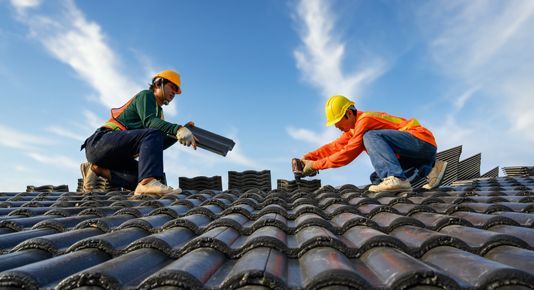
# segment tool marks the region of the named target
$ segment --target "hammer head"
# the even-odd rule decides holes
[[[304,166],[303,162],[299,159],[297,158],[293,158],[292,161],[292,170],[294,174],[295,178],[295,180],[300,181],[301,177],[302,177],[302,173]]]

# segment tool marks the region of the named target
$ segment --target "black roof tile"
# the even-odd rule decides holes
[[[516,247],[506,245],[497,247],[487,252],[484,256],[485,258],[493,260],[503,264],[508,265],[526,272],[534,276],[534,251],[527,250]]]
[[[57,233],[57,231],[52,229],[37,229],[33,230],[29,230],[3,234],[0,245],[0,251],[5,252],[9,251],[12,248],[18,244],[25,241],[25,240],[37,237],[49,235]]]
[[[171,286],[187,289],[197,289],[207,285],[209,281],[223,265],[227,261],[224,254],[212,248],[200,248],[192,251],[166,265],[145,279],[140,285],[139,289],[152,289],[160,287]],[[222,278],[217,279],[222,281],[223,275],[218,275]]]
[[[113,259],[109,260],[77,273],[62,281],[58,286],[59,289],[71,289],[88,286],[99,286],[105,289],[121,289],[136,286],[149,276],[172,261],[167,255],[155,249],[143,248],[125,254]]]
[[[509,266],[453,247],[444,246],[435,248],[426,253],[422,258],[423,261],[432,265],[448,273],[448,276],[454,279],[463,288],[490,289],[505,286],[512,288],[517,288],[517,286],[523,286],[529,288],[534,288],[534,277],[523,271]]]
[[[326,185],[312,191],[304,190],[267,189],[261,180],[271,172],[246,171],[232,174],[241,178],[243,187],[255,182],[257,187],[226,190],[186,190],[178,195],[171,195],[158,199],[131,196],[130,192],[96,192],[83,195],[66,192],[22,193],[0,193],[0,205],[13,207],[0,209],[0,272],[0,287],[69,288],[88,286],[98,286],[106,288],[151,288],[169,286],[223,289],[234,288],[250,289],[279,288],[305,289],[314,287],[329,289],[373,288],[454,289],[459,288],[532,287],[533,272],[534,220],[534,180],[529,177],[507,177],[464,181],[430,191],[415,190],[410,192],[371,194],[352,185],[346,185],[336,188]],[[474,265],[468,277],[459,265]]]
[[[198,177],[191,178],[183,177],[179,177],[179,187],[183,190],[197,190],[199,191],[208,189],[209,190],[215,190],[222,191],[222,180],[221,176],[214,176],[210,177],[202,176],[196,176]]]
[[[135,241],[148,235],[148,232],[142,229],[136,228],[127,228],[116,231],[86,238],[77,242],[68,248],[67,251],[68,252],[78,251],[83,249],[92,248],[98,249],[107,254],[111,256],[117,256],[121,254],[126,248],[129,244]]]
[[[102,263],[111,257],[97,249],[85,249],[83,250],[74,252],[55,257],[8,270],[0,273],[0,286],[6,287],[30,289],[51,288],[58,284],[62,280],[77,272]]]
[[[457,288],[455,281],[437,269],[418,260],[397,249],[382,247],[376,247],[366,252],[361,259],[379,278],[382,282],[383,286],[393,289],[406,288],[416,286],[429,285],[434,285],[446,288]]]
[[[410,254],[416,257],[420,257],[429,250],[436,247],[447,245],[466,250],[470,250],[470,247],[466,243],[459,239],[454,237],[424,228],[408,225],[397,228],[389,234],[398,239],[406,245],[410,250]]]
[[[71,246],[75,243],[84,239],[94,236],[104,234],[101,230],[94,228],[88,228],[86,229],[82,229],[48,235],[35,238],[32,238],[18,244],[12,251],[20,251],[30,249],[39,249],[47,252],[53,255],[58,255],[62,254]]]
[[[525,242],[517,237],[479,229],[471,227],[467,227],[458,225],[451,225],[440,230],[440,233],[455,237],[466,243],[473,251],[482,255],[492,248],[502,245],[510,245],[530,249],[530,246]]]
[[[489,214],[483,214],[479,213],[471,212],[458,211],[451,214],[465,220],[466,220],[474,226],[481,228],[488,228],[492,226],[501,224],[516,225],[520,225],[512,219],[504,216],[493,215]]]
[[[0,260],[0,272],[33,263],[51,258],[53,255],[47,251],[42,250],[38,249],[28,249],[26,250],[13,252],[4,254]]]
[[[364,263],[359,260],[350,260],[344,255],[338,251],[329,247],[318,247],[309,251],[299,259],[300,269],[300,273],[302,277],[301,287],[304,286],[307,288],[318,288],[328,286],[344,286],[359,289],[366,289],[380,286],[380,281],[376,276]]]
[[[530,245],[530,247],[534,249],[534,229],[530,228],[521,227],[505,225],[499,225],[489,228],[490,232],[491,231],[508,235],[513,236],[520,239],[524,241]]]

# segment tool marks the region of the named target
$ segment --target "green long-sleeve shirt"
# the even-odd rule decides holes
[[[112,109],[112,117],[114,110],[123,110],[119,115],[112,118],[103,126],[118,129],[116,125],[113,124],[113,118],[129,130],[135,129],[150,128],[158,129],[167,134],[174,135],[181,126],[179,125],[168,122],[163,119],[163,109],[157,104],[155,94],[150,90],[143,90],[135,96],[126,104],[122,107],[118,109]]]

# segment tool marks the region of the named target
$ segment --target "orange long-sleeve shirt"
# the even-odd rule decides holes
[[[416,119],[410,119],[408,120],[381,112],[364,112],[358,111],[354,128],[349,131],[342,134],[338,139],[304,155],[304,159],[315,161],[312,169],[319,170],[344,166],[350,163],[366,149],[363,143],[363,136],[366,132],[371,130],[390,129],[405,131],[419,139],[437,147],[433,134],[427,129],[421,126]]]

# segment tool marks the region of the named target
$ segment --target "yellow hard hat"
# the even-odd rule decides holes
[[[159,78],[163,78],[171,82],[178,87],[178,89],[177,94],[181,94],[181,82],[180,75],[176,72],[172,70],[164,70],[154,75],[153,80],[159,77]]]
[[[339,95],[335,95],[330,97],[325,106],[325,112],[327,120],[326,126],[330,126],[335,124],[340,121],[345,114],[347,109],[351,106],[355,105],[355,103],[347,98],[343,96]]]

